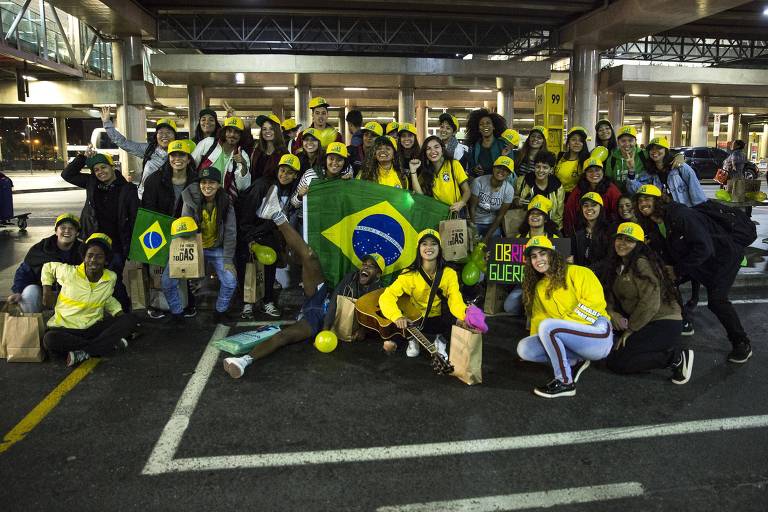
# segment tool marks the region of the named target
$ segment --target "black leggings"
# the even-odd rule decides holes
[[[117,317],[107,317],[86,329],[52,328],[45,333],[43,340],[44,347],[52,354],[63,355],[70,351],[83,350],[92,356],[107,356],[116,350],[119,340],[129,336],[136,326],[136,321],[132,314],[125,313]]]
[[[658,320],[649,323],[641,329],[630,336],[623,348],[611,351],[606,360],[608,368],[614,372],[624,374],[644,372],[654,369],[667,368],[679,358],[680,350],[681,320]],[[616,338],[621,334],[615,333]]]

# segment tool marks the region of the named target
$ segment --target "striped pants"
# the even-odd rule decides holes
[[[567,320],[557,319],[546,319],[539,324],[538,334],[526,337],[519,342],[517,349],[518,354],[523,360],[550,364],[553,368],[555,378],[565,383],[572,383],[571,367],[581,360],[599,360],[605,358],[611,351],[613,344],[611,325],[607,318],[600,316],[594,324],[589,325]]]

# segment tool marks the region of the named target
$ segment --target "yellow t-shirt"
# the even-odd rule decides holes
[[[582,171],[578,158],[577,160],[568,160],[562,157],[558,162],[555,169],[555,175],[561,182],[565,192],[569,192],[574,189],[580,178]]]
[[[452,205],[461,199],[462,195],[460,185],[468,180],[465,170],[459,161],[454,160],[445,162],[438,173],[436,173],[433,185],[433,198],[447,205]],[[453,174],[451,171],[451,162],[453,165]]]
[[[213,247],[216,241],[218,233],[217,226],[217,211],[215,207],[209,212],[203,207],[201,219],[201,231],[203,244],[203,248],[209,248]]]
[[[397,188],[403,188],[397,171],[393,168],[386,170],[380,167],[378,169],[378,182],[380,185],[391,186]]]

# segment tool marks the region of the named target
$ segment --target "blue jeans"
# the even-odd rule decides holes
[[[601,360],[609,354],[613,345],[612,331],[610,322],[606,317],[600,316],[594,324],[589,325],[567,320],[548,318],[539,324],[538,334],[526,337],[519,342],[517,349],[518,354],[523,360],[550,364],[553,368],[555,378],[567,384],[572,382],[571,367],[581,360]]]
[[[216,304],[216,311],[221,312],[225,312],[228,308],[232,297],[237,286],[237,281],[235,275],[231,272],[225,269],[224,264],[233,262],[224,260],[222,247],[204,249],[204,261],[212,263],[214,267],[220,282],[220,288]],[[178,288],[179,279],[171,278],[169,274],[169,266],[167,265],[164,270],[162,276],[162,288],[172,314],[181,314],[183,311],[182,304]]]
[[[488,232],[492,224],[483,224],[477,223],[476,226],[478,234],[481,238],[485,236]],[[497,227],[495,231],[491,234],[489,238],[501,237],[502,235],[500,227]]]

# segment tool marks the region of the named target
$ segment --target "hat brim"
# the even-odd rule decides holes
[[[645,243],[645,241],[624,233],[617,232],[612,235],[614,239],[615,238],[619,236],[623,236],[631,239],[639,243]]]
[[[161,129],[162,128],[167,128],[171,130],[175,133],[177,132],[177,129],[175,128],[171,125],[167,123],[163,123],[156,126],[156,131]]]

